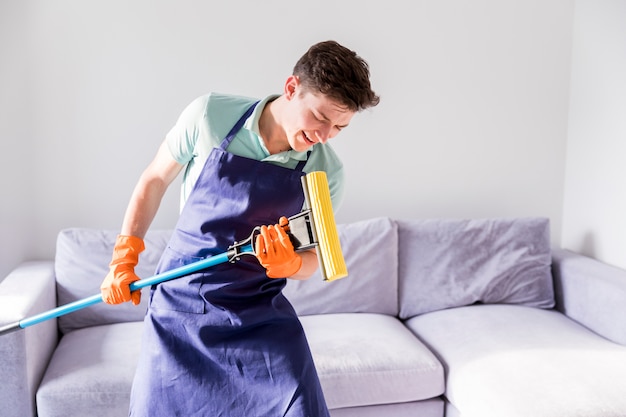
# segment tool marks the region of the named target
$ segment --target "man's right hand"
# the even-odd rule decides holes
[[[109,304],[119,304],[124,302],[131,301],[135,305],[139,305],[141,298],[141,290],[130,292],[130,284],[141,279],[134,273],[134,268],[138,262],[139,255],[145,248],[143,240],[139,237],[131,236],[119,235],[116,240],[109,272],[101,284],[101,292],[103,301]]]

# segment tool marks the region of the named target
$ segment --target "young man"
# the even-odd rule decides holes
[[[305,172],[326,171],[334,207],[339,205],[343,187],[342,164],[327,142],[349,124],[355,113],[378,104],[379,98],[370,88],[368,64],[357,54],[332,40],[314,45],[299,59],[281,94],[260,100],[212,93],[194,100],[183,112],[135,186],[115,247],[109,273],[101,285],[104,302],[114,304],[130,301],[139,305],[141,293],[128,290],[131,283],[139,279],[134,272],[145,236],[168,186],[185,166],[179,222],[157,268],[158,273],[226,251],[231,244],[248,236],[255,226],[265,225],[255,247],[256,257],[243,257],[238,262],[220,265],[154,286],[145,320],[143,346],[131,396],[130,416],[273,416],[324,417],[329,415],[304,333],[295,312],[282,293],[286,278],[305,279],[314,273],[318,264],[315,251],[295,252],[277,219],[300,212],[304,202],[300,179]]]

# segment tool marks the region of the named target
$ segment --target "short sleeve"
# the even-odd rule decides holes
[[[343,166],[339,166],[337,169],[333,170],[330,174],[327,172],[329,187],[333,209],[334,212],[337,213],[342,205],[343,201],[345,187],[344,174]]]
[[[345,182],[345,173],[343,163],[329,143],[324,144],[318,144],[314,145],[313,150],[308,159],[305,169],[307,173],[315,171],[322,171],[326,172],[331,199],[334,213],[337,213],[341,206],[344,198]]]
[[[201,129],[201,124],[204,120],[208,101],[208,96],[203,96],[195,99],[186,107],[180,115],[176,123],[166,136],[166,141],[172,156],[179,164],[183,165],[188,163],[194,156],[194,151]]]

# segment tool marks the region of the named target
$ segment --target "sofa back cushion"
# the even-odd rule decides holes
[[[58,236],[55,259],[55,271],[57,283],[57,304],[61,305],[98,294],[100,290],[100,285],[108,271],[118,231],[81,228],[69,228],[61,231]],[[141,305],[135,306],[129,303],[113,306],[101,303],[59,317],[59,328],[64,333],[80,328],[111,323],[143,320],[149,299],[149,288],[143,288]],[[140,278],[153,276],[157,264],[172,232],[168,230],[154,230],[148,232],[144,240],[146,249],[140,254],[139,263],[135,271]]]
[[[337,226],[342,249],[349,273],[347,277],[331,282],[324,282],[319,271],[306,281],[288,280],[284,293],[300,315],[328,313],[361,312],[397,315],[399,310],[398,303],[398,276],[397,272],[398,246],[397,226],[390,218],[376,218]],[[58,303],[61,305],[98,294],[101,282],[107,274],[117,231],[82,228],[69,228],[61,231],[58,236],[55,263]],[[149,299],[149,289],[144,287],[141,304],[136,307],[129,303],[113,306],[101,303],[59,317],[59,327],[63,333],[80,328],[111,323],[143,320]],[[141,253],[139,263],[135,271],[141,279],[153,276],[159,259],[171,236],[172,230],[150,230],[144,239],[146,250]]]
[[[337,225],[341,247],[348,270],[348,276],[334,281],[324,282],[319,271],[306,281],[288,280],[284,293],[290,301],[299,315],[354,312],[387,314],[397,316],[398,312],[398,274],[397,270],[398,248],[397,226],[391,219],[383,217]]]
[[[428,312],[478,303],[497,303],[518,304],[549,309],[554,306],[554,293],[550,268],[551,258],[549,220],[544,218],[518,218],[510,219],[496,218],[492,219],[454,219],[398,220],[399,252],[399,280],[400,318],[405,319]]]

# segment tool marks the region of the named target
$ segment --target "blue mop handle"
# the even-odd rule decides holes
[[[195,262],[134,282],[130,286],[130,290],[133,291],[137,290],[166,281],[177,278],[229,261],[231,257],[231,252],[226,252]],[[0,334],[6,331],[23,329],[50,319],[58,317],[81,309],[98,303],[103,301],[101,294],[97,294],[80,300],[75,301],[45,312],[21,320],[13,325],[5,326],[0,330]],[[240,247],[241,252],[254,253],[251,243]]]

